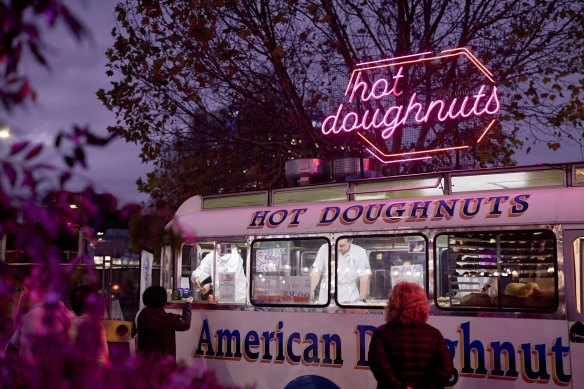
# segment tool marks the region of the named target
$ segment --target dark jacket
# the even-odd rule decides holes
[[[387,323],[377,328],[373,333],[368,354],[369,365],[378,383],[377,389],[400,389],[408,387],[420,389],[431,389],[444,388],[453,372],[453,364],[452,357],[439,330],[427,324],[411,326],[406,326],[396,323]]]
[[[157,308],[153,308],[145,307],[138,315],[133,327],[132,332],[132,336],[138,335],[136,345],[137,353],[147,356],[158,355],[176,357],[176,348],[175,331],[185,331],[190,328],[191,320],[191,304],[187,302],[183,306],[183,311],[181,315],[166,312],[163,307]]]

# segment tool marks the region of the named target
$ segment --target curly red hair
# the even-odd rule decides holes
[[[385,309],[385,321],[399,323],[405,325],[412,325],[423,324],[428,320],[429,312],[429,305],[426,293],[422,287],[414,283],[404,282],[400,282],[393,288],[388,297],[388,303]]]

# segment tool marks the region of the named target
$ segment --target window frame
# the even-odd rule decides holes
[[[201,239],[195,242],[183,242],[180,246],[179,251],[181,258],[181,277],[184,270],[184,263],[182,263],[184,259],[184,247],[190,247],[190,257],[194,252],[194,266],[191,266],[188,278],[189,280],[189,286],[191,294],[194,298],[197,293],[192,280],[192,274],[206,255],[213,252],[212,248],[219,244],[229,243],[237,246],[243,261],[242,269],[246,282],[246,287],[245,292],[246,298],[246,302],[232,301],[224,301],[218,300],[213,302],[198,298],[193,300],[193,304],[199,304],[211,306],[243,306],[247,305],[247,295],[249,287],[247,280],[247,264],[246,260],[247,250],[247,239],[239,237],[229,238]],[[216,273],[217,265],[217,258],[214,258],[214,263],[212,266]],[[213,296],[217,296],[221,286],[213,291]],[[202,245],[207,245],[212,247],[208,250],[202,248]],[[215,278],[217,274],[210,274],[211,279]]]
[[[347,234],[341,235],[335,238],[334,252],[335,254],[335,289],[334,296],[337,305],[342,308],[376,310],[380,310],[384,309],[387,301],[387,296],[392,290],[394,285],[392,285],[390,290],[387,293],[385,300],[382,300],[384,304],[374,304],[366,303],[365,305],[357,304],[343,304],[339,302],[338,295],[338,268],[337,254],[338,252],[338,241],[342,239],[353,239],[353,241],[365,238],[372,239],[389,238],[410,237],[412,236],[421,237],[424,242],[425,252],[424,250],[423,268],[423,288],[427,295],[429,294],[429,250],[430,246],[429,241],[429,237],[425,234],[423,230],[405,231],[399,233],[395,233],[367,234],[369,235],[359,234],[351,235]],[[371,293],[371,279],[369,285],[370,290],[369,293]]]
[[[487,229],[473,230],[467,231],[457,230],[441,231],[434,234],[433,239],[434,283],[434,305],[440,310],[448,312],[463,311],[516,312],[553,313],[559,309],[560,296],[559,283],[559,267],[558,238],[553,229],[540,228],[503,229],[501,230]],[[534,234],[539,232],[548,235],[553,244],[553,253],[552,261],[554,268],[554,273],[552,277],[554,284],[553,293],[554,291],[553,304],[549,307],[539,308],[531,306],[524,307],[508,306],[503,306],[500,297],[503,296],[503,292],[499,293],[499,298],[496,305],[487,306],[471,305],[466,305],[444,306],[438,299],[440,297],[439,289],[442,284],[442,267],[440,263],[440,256],[438,250],[438,241],[441,236],[446,236],[470,234],[490,234],[497,236],[508,234],[520,234],[530,233]],[[499,290],[502,283],[499,275],[497,283]],[[497,264],[501,263],[499,253],[497,255]]]
[[[256,256],[256,251],[255,244],[262,242],[269,242],[302,241],[310,240],[317,241],[324,241],[321,245],[326,243],[328,252],[328,268],[330,274],[332,253],[331,250],[331,241],[329,237],[320,235],[316,236],[294,236],[274,237],[260,237],[255,239],[249,243],[250,262],[249,263],[249,302],[252,306],[266,308],[323,308],[330,305],[330,300],[331,278],[328,276],[328,289],[329,291],[326,303],[322,304],[309,301],[308,303],[277,302],[273,303],[261,302],[255,301],[254,296],[254,292]]]

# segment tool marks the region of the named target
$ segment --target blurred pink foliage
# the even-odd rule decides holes
[[[34,264],[30,273],[23,273],[19,268],[0,261],[0,388],[153,388],[226,388],[217,382],[215,375],[200,365],[185,366],[166,360],[150,361],[132,357],[119,359],[109,364],[97,363],[99,349],[90,346],[99,326],[84,325],[73,339],[70,332],[69,314],[60,299],[75,276],[76,265],[83,264],[88,268],[90,280],[97,281],[92,259],[82,253],[69,261],[70,266],[63,266],[58,243],[61,238],[74,236],[80,231],[91,238],[94,230],[105,225],[112,214],[121,212],[122,217],[129,217],[137,208],[131,205],[119,211],[116,200],[102,201],[90,185],[81,194],[72,194],[64,189],[76,170],[88,167],[84,151],[88,146],[101,147],[116,138],[117,133],[99,137],[86,128],[74,126],[71,130],[58,134],[52,152],[57,152],[66,168],[42,161],[47,145],[20,140],[8,147],[0,142],[0,237],[11,236],[12,243],[21,260]],[[28,99],[34,100],[35,94],[26,75],[21,73],[19,65],[23,54],[28,51],[37,62],[47,67],[42,37],[42,30],[63,22],[77,39],[82,39],[88,34],[62,0],[15,0],[0,2],[0,99],[3,111],[7,112]],[[23,331],[20,351],[4,351],[16,329]],[[102,299],[94,298],[89,313],[99,319],[104,309]],[[78,206],[75,210],[69,206],[72,202]]]

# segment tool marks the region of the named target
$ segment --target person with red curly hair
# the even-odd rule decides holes
[[[385,324],[379,327],[373,332],[368,355],[369,366],[378,384],[377,389],[436,389],[445,387],[454,370],[452,357],[439,330],[426,323],[429,315],[429,303],[424,289],[414,283],[400,282],[393,289],[388,297],[388,303],[385,309]]]

